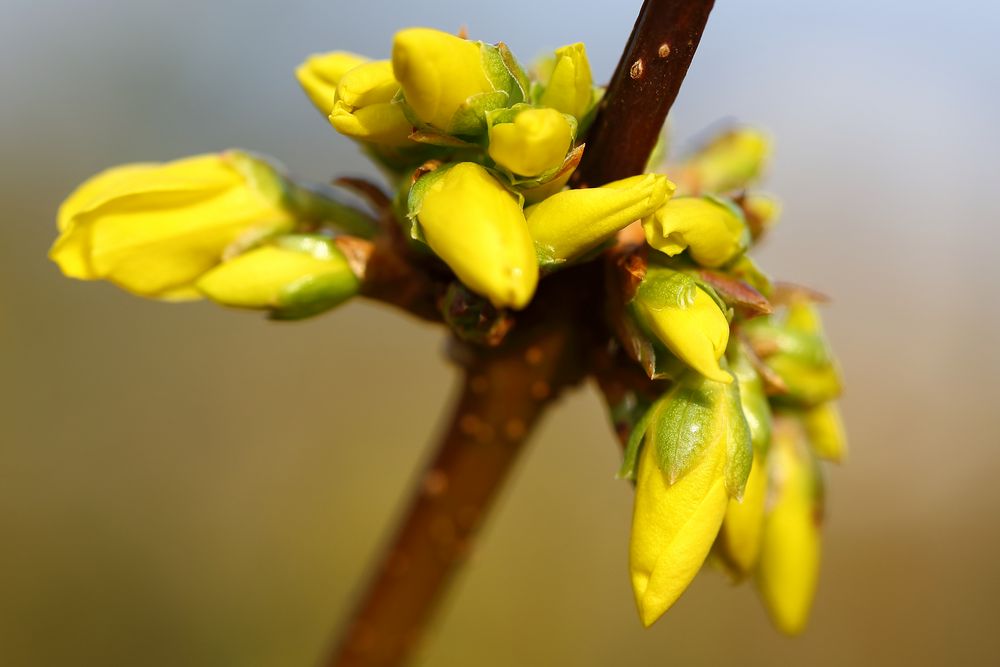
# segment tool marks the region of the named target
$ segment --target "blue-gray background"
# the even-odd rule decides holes
[[[171,306],[135,299],[108,285],[65,281],[45,258],[57,203],[78,183],[104,166],[242,146],[270,153],[311,179],[370,171],[351,143],[337,136],[301,95],[291,70],[308,53],[339,48],[385,57],[394,30],[417,23],[451,30],[467,23],[473,38],[507,41],[523,61],[569,41],[586,41],[599,80],[610,75],[640,3],[296,1],[2,0],[0,21],[0,664],[19,666],[270,667],[312,665],[343,613],[423,457],[454,374],[441,359],[442,334],[372,305],[357,304],[305,325],[280,325],[206,305]],[[569,397],[546,423],[524,458],[427,642],[420,665],[872,664],[990,664],[998,655],[999,535],[998,347],[997,183],[1000,4],[991,1],[719,1],[672,118],[680,148],[721,119],[736,118],[770,129],[778,143],[768,187],[785,199],[786,219],[758,255],[775,275],[811,284],[836,297],[826,319],[849,380],[844,406],[853,442],[849,465],[833,470],[822,580],[811,627],[802,639],[787,640],[772,632],[749,587],[734,588],[707,571],[662,622],[644,633],[637,622],[625,569],[631,490],[611,478],[619,456],[593,389]]]

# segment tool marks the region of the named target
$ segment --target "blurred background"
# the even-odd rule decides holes
[[[335,134],[298,89],[292,70],[309,53],[337,48],[386,58],[395,29],[422,24],[452,30],[465,23],[474,39],[505,40],[524,62],[572,40],[586,41],[598,80],[608,79],[642,2],[391,2],[378,1],[4,0],[0,5],[0,186],[4,213],[0,236],[0,663],[6,666],[283,667],[313,665],[348,607],[425,458],[456,374],[444,361],[442,332],[362,302],[304,324],[281,324],[206,304],[167,305],[139,300],[107,284],[70,282],[46,258],[57,206],[75,185],[104,167],[127,161],[167,159],[239,145],[273,155],[307,178],[373,173],[351,143]],[[848,465],[832,470],[822,578],[810,629],[792,640],[772,630],[750,587],[732,588],[717,572],[705,571],[673,610],[649,632],[640,630],[626,572],[632,489],[613,478],[620,456],[593,387],[566,397],[532,441],[426,642],[419,666],[721,664],[997,664],[1000,585],[998,390],[1000,205],[991,187],[997,178],[1000,4],[990,1],[718,2],[672,117],[676,146],[681,150],[717,122],[733,118],[769,129],[777,143],[767,188],[784,198],[785,219],[757,255],[772,275],[812,285],[836,298],[825,317],[848,380],[844,406],[852,443]]]

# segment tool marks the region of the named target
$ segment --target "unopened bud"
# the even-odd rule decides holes
[[[578,258],[613,237],[621,229],[656,210],[673,193],[673,184],[662,175],[646,174],[616,181],[601,187],[569,190],[555,194],[526,210],[528,226],[539,252],[539,257],[546,263],[559,263]]]
[[[745,251],[750,241],[749,233],[742,211],[729,201],[710,196],[697,197],[680,197],[672,199],[650,216],[642,221],[647,243],[670,257],[687,250],[692,259],[702,266],[712,268],[725,264]]]
[[[409,201],[410,217],[419,223],[416,231],[469,289],[486,297],[497,307],[523,308],[532,299],[538,279],[538,262],[522,209],[513,195],[486,169],[475,163],[463,162],[431,173],[420,178],[411,190]]]
[[[394,146],[404,146],[412,143],[408,138],[414,129],[403,113],[402,105],[393,101],[400,86],[393,76],[391,63],[387,61],[375,61],[358,66],[342,76],[337,87],[337,97],[329,119],[334,128],[341,133],[356,139],[373,143]]]
[[[327,53],[311,55],[295,71],[296,77],[305,92],[316,107],[325,115],[329,115],[334,107],[335,103],[337,86],[342,77],[350,70],[366,62],[367,58],[352,53],[340,51],[336,51]]]

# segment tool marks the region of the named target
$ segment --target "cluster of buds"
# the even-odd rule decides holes
[[[645,386],[607,402],[619,430],[629,435],[620,476],[636,484],[630,559],[631,577],[642,622],[649,626],[675,602],[707,560],[739,579],[754,578],[777,625],[790,633],[803,628],[817,579],[822,495],[818,461],[842,459],[845,439],[835,403],[841,381],[816,313],[817,294],[802,288],[773,284],[746,253],[775,222],[779,208],[773,199],[752,190],[769,154],[767,138],[745,127],[729,130],[679,163],[589,189],[567,189],[604,90],[595,86],[583,44],[560,47],[528,74],[502,42],[493,46],[424,27],[397,32],[387,61],[339,51],[311,56],[295,72],[305,92],[336,131],[354,140],[383,171],[394,196],[374,194],[371,186],[348,180],[336,182],[366,196],[373,212],[344,201],[346,192],[300,183],[271,161],[238,150],[159,164],[126,165],[96,175],[71,194],[58,212],[59,237],[50,253],[68,277],[105,280],[141,296],[167,300],[206,298],[226,306],[263,310],[279,320],[315,316],[366,290],[369,257],[378,245],[392,241],[436,284],[440,317],[461,340],[498,346],[547,275],[600,258],[608,268],[606,302],[593,305],[606,315],[608,350],[645,370]]]

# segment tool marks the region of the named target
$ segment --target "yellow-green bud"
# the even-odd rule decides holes
[[[517,114],[512,122],[499,123],[489,127],[489,155],[497,164],[515,174],[526,177],[536,176],[559,167],[563,162],[572,142],[573,128],[565,115],[553,109],[527,109]]]
[[[530,302],[538,282],[538,264],[533,243],[519,202],[488,170],[475,163],[463,162],[427,175],[417,181],[410,193],[410,216],[416,218],[424,240],[469,289],[488,298],[494,306],[521,309]]]
[[[761,174],[770,151],[770,142],[764,133],[748,128],[738,128],[726,132],[718,136],[687,161],[686,166],[698,192],[718,193],[745,188],[757,179]]]
[[[729,499],[721,529],[719,543],[725,563],[735,577],[741,578],[749,574],[754,570],[759,557],[764,515],[768,489],[766,463],[764,456],[755,450],[751,468],[742,499]]]
[[[412,125],[405,116],[401,104],[392,102],[400,86],[393,76],[392,64],[386,60],[367,63],[354,68],[342,76],[337,87],[336,101],[329,119],[334,128],[340,133],[360,140],[383,145],[400,146],[411,144],[409,137],[413,130]]]
[[[841,379],[838,367],[823,333],[817,310],[809,302],[801,301],[790,305],[785,313],[765,318],[755,318],[744,323],[743,330],[751,344],[767,365],[785,384],[787,392],[774,397],[775,401],[800,407],[813,407],[835,399],[841,393]]]
[[[237,150],[162,163],[132,164],[110,169],[89,179],[73,192],[61,206],[57,217],[60,234],[49,254],[67,276],[85,280],[106,279],[137,295],[168,300],[201,298],[193,283],[222,260],[227,249],[293,227],[293,215],[285,206],[285,181],[270,165]]]
[[[397,32],[394,38],[392,53],[392,64],[395,77],[402,86],[407,104],[422,121],[442,131],[449,131],[454,114],[473,96],[494,91],[494,87],[487,76],[482,63],[481,45],[438,30],[426,28],[409,28]]]
[[[764,234],[776,225],[781,215],[781,202],[773,196],[758,192],[747,194],[743,202],[743,207],[746,212],[747,221],[754,239]]]
[[[539,99],[540,104],[574,116],[578,119],[583,119],[592,106],[594,97],[592,74],[584,43],[575,43],[557,49],[551,73]]]
[[[807,438],[815,454],[820,458],[836,462],[841,462],[846,454],[847,444],[845,430],[838,406],[835,402],[827,402],[812,408],[805,409],[801,414],[802,421],[806,431]]]
[[[696,376],[689,376],[675,385],[653,408],[638,466],[630,552],[630,570],[634,593],[643,624],[648,627],[674,603],[698,572],[720,528],[730,497],[739,497],[743,492],[750,469],[752,453],[748,428],[739,405],[738,389]]]
[[[327,53],[312,55],[299,65],[295,72],[298,81],[314,105],[325,115],[329,115],[335,104],[337,85],[345,73],[368,61],[365,57],[347,52],[336,51]]]
[[[769,479],[769,501],[764,523],[757,575],[758,589],[775,625],[785,633],[796,634],[804,630],[818,581],[821,542],[820,523],[822,493],[817,469],[796,425],[783,420],[775,423],[774,440],[768,457]]]
[[[330,239],[304,235],[278,238],[273,244],[256,248],[223,263],[201,277],[196,287],[207,297],[223,305],[240,308],[272,310],[278,318],[297,319],[332,308],[356,294],[360,285],[347,260]]]
[[[713,268],[725,264],[745,251],[750,239],[748,230],[742,211],[730,202],[709,196],[701,197],[679,197],[672,199],[650,216],[642,220],[647,243],[670,257],[687,250],[692,259],[702,266]]]
[[[650,267],[631,304],[641,323],[678,358],[707,378],[724,383],[732,382],[732,376],[721,368],[719,361],[725,351],[729,338],[729,322],[716,300],[701,288],[690,276],[660,267]]]
[[[657,210],[672,194],[674,186],[664,175],[646,174],[616,181],[601,187],[569,190],[555,194],[526,210],[528,226],[543,263],[557,263],[577,258],[613,237],[619,230]]]

